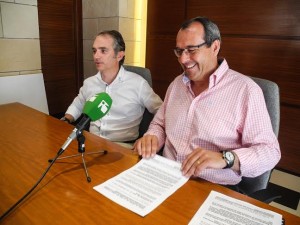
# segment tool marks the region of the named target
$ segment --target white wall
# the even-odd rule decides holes
[[[41,74],[32,74],[13,76],[0,77],[0,104],[12,103],[13,102],[18,102],[40,111],[49,114],[45,90],[43,75]]]

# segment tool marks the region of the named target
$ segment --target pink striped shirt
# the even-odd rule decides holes
[[[147,134],[157,135],[161,148],[164,143],[164,156],[173,160],[182,162],[188,154],[198,147],[204,148],[212,151],[233,150],[240,160],[240,169],[242,173],[238,174],[231,169],[206,169],[201,173],[199,177],[215,183],[227,185],[231,185],[239,183],[242,176],[251,177],[257,176],[268,170],[272,169],[278,162],[281,156],[278,140],[273,132],[271,123],[262,91],[258,85],[250,78],[230,69],[225,59],[210,77],[209,84],[209,88],[199,95],[195,97],[191,89],[190,82],[188,78],[182,74],[177,77],[170,85],[167,91],[164,102],[158,111],[149,128]]]

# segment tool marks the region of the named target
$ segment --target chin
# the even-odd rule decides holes
[[[96,68],[99,72],[101,70],[101,66],[100,65],[96,65]]]
[[[188,76],[186,77],[190,78],[191,74],[190,72],[185,70],[184,72],[185,76]]]

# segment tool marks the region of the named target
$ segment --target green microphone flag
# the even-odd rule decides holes
[[[86,102],[84,106],[83,113],[87,115],[91,120],[91,121],[95,121],[101,118],[107,114],[110,109],[112,104],[112,100],[110,96],[106,93],[104,92],[96,94],[92,97]]]

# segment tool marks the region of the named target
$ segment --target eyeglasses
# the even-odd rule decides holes
[[[188,46],[188,47],[183,49],[179,48],[175,48],[174,51],[175,55],[178,57],[179,57],[184,53],[182,52],[186,52],[186,54],[191,55],[195,53],[199,48],[207,44],[206,43],[206,42],[203,43],[199,45],[193,46]]]

